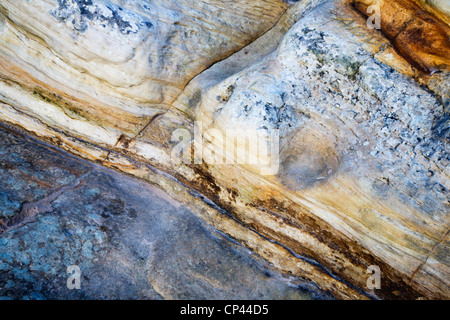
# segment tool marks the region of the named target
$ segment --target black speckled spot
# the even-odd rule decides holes
[[[145,20],[131,12],[125,12],[121,7],[111,4],[104,4],[108,11],[109,9],[109,14],[105,14],[101,9],[98,2],[91,0],[58,0],[58,7],[50,12],[55,18],[62,22],[70,21],[70,23],[75,30],[82,33],[86,31],[89,27],[90,22],[95,21],[99,21],[104,28],[108,25],[112,28],[117,28],[122,34],[133,34],[138,33],[141,28],[151,29],[154,25],[149,21]]]

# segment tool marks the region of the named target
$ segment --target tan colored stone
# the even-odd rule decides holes
[[[429,13],[423,10],[416,4],[413,1],[407,0],[385,1],[371,0],[364,1],[356,0],[352,2],[356,9],[365,15],[370,16],[369,7],[374,5],[379,6],[381,17],[381,29],[386,36],[392,40],[397,50],[411,63],[426,73],[433,73],[440,70],[450,68],[450,27]]]

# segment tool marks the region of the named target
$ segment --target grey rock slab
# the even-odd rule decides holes
[[[204,223],[192,212],[144,182],[59,153],[40,144],[0,129],[0,211],[4,220],[12,219],[22,212],[27,204],[46,201],[46,210],[34,212],[33,218],[17,227],[0,233],[0,299],[322,299],[331,297],[317,290],[313,283],[286,277],[276,272],[246,249]],[[74,264],[81,270],[80,289],[69,289],[66,284],[70,275],[66,269]]]

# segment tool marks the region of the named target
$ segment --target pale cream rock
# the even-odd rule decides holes
[[[302,1],[290,6],[279,0],[237,1],[118,1],[94,0],[90,2],[45,0],[41,1],[3,0],[0,5],[0,121],[24,129],[79,156],[137,176],[162,189],[179,202],[190,207],[208,223],[240,242],[283,272],[313,280],[321,288],[342,299],[389,298],[450,298],[448,248],[448,161],[446,157],[448,118],[448,74],[444,72],[425,77],[396,52],[388,40],[377,30],[367,30],[365,19],[345,1]],[[278,132],[280,136],[278,170],[269,175],[262,173],[271,157],[256,155],[257,164],[222,165],[178,163],[171,155],[179,141],[172,138],[174,130],[185,129],[194,139],[195,121],[201,121],[204,136],[242,129],[252,129],[269,137]],[[366,287],[369,265],[378,265],[382,272],[383,288],[373,291]],[[223,156],[230,158],[235,145],[228,143]],[[249,148],[240,142],[237,149],[245,152]],[[190,152],[193,142],[184,148]]]

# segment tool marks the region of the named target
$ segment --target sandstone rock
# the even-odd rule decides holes
[[[0,231],[0,300],[11,299],[204,299],[331,299],[330,295],[320,291],[310,282],[284,276],[255,257],[247,250],[206,225],[191,211],[170,198],[161,191],[131,177],[126,176],[60,153],[36,142],[0,129],[0,199],[7,198],[16,221],[8,219],[10,223],[18,222],[22,226]],[[17,221],[23,209],[44,201],[48,202],[49,210],[36,212],[34,221]],[[75,265],[79,267],[81,275],[80,290],[69,290],[66,283],[70,275],[66,269]],[[4,214],[5,205],[3,203],[0,212]]]
[[[347,1],[300,1],[289,5],[279,0],[241,1],[126,1],[53,1],[29,2],[4,0],[0,6],[0,111],[2,122],[19,127],[70,152],[112,168],[135,175],[160,188],[188,207],[206,222],[242,244],[283,272],[307,279],[339,299],[382,298],[449,298],[448,221],[448,69],[442,68],[433,74],[432,63],[448,64],[448,26],[444,2],[429,3],[398,1],[384,2],[385,26],[381,31],[368,29],[366,19]],[[382,289],[367,289],[367,267],[377,265],[382,273]],[[421,24],[424,35],[430,34],[430,44],[408,41],[417,32],[402,26],[409,20],[413,21],[410,27]],[[227,133],[244,133],[251,132],[247,142]],[[254,151],[261,141],[269,142],[267,152]],[[415,16],[409,9],[417,5],[424,10]],[[199,157],[198,145],[202,147],[208,157]],[[363,10],[371,1],[357,1]],[[391,19],[393,13],[402,20]]]
[[[450,27],[429,13],[422,10],[419,6],[408,0],[392,1],[364,1],[354,0],[353,5],[362,13],[368,15],[370,7],[379,7],[380,21],[380,26],[383,32],[388,38],[392,40],[398,51],[412,63],[425,72],[429,73],[433,73],[443,69],[448,70],[450,65]]]

